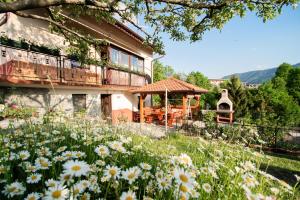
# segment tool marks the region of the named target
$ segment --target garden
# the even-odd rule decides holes
[[[13,122],[6,129],[1,129],[0,170],[0,199],[25,199],[29,200],[40,199],[119,199],[123,200],[140,199],[299,199],[299,194],[299,171],[300,161],[274,157],[246,147],[242,144],[230,144],[221,139],[206,140],[201,137],[188,137],[178,133],[171,133],[167,137],[159,140],[136,134],[126,130],[80,116],[69,119],[52,115],[45,115],[42,121],[33,121],[29,119],[19,127],[14,127]],[[292,177],[297,181],[293,184],[289,184],[268,173],[268,167],[276,165],[297,171],[298,175]]]

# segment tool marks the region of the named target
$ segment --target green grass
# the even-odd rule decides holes
[[[136,136],[133,137],[136,144],[140,144],[143,143],[146,148],[156,153],[164,155],[178,155],[182,153],[186,153],[192,157],[195,162],[201,160],[198,150],[199,146],[205,146],[209,152],[215,149],[223,149],[235,151],[238,154],[251,154],[242,146],[227,143],[223,141],[218,140],[212,141],[208,141],[204,139],[200,138],[186,136],[178,134],[174,134],[164,139],[160,140],[156,140],[150,139],[146,137]],[[300,159],[299,157],[280,154],[272,153],[257,153],[257,157],[252,156],[255,160],[260,162],[262,170],[265,170],[272,175],[292,185],[296,184],[296,179],[294,175],[296,174],[300,176]],[[167,148],[171,145],[174,148]]]

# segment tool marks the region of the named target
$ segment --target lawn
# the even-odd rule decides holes
[[[1,130],[0,139],[0,199],[53,199],[57,200],[72,199],[119,199],[123,200],[134,199],[247,199],[299,199],[299,194],[298,190],[275,177],[279,172],[284,173],[279,168],[289,171],[291,176],[299,171],[299,161],[277,156],[266,155],[238,145],[230,145],[223,141],[207,140],[189,137],[178,134],[172,134],[167,138],[159,140],[136,134],[104,124],[83,119],[70,119],[60,122],[47,119],[43,124],[28,123],[21,127]],[[270,169],[275,166],[274,177],[263,171],[267,168]]]

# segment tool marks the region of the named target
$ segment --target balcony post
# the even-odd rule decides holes
[[[139,101],[140,107],[140,123],[143,123],[144,121],[144,100],[146,96],[145,94],[140,94],[140,103]]]
[[[183,113],[182,111],[183,115],[183,119],[187,118],[186,117],[187,103],[187,96],[185,93],[182,98],[182,105]]]

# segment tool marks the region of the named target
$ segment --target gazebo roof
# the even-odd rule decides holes
[[[170,78],[153,83],[154,84],[149,84],[131,91],[133,92],[131,93],[146,93],[151,94],[160,93],[164,93],[166,89],[167,89],[169,93],[180,93],[195,94],[206,93],[209,91],[208,90],[201,88],[192,84],[187,83],[172,77]]]

